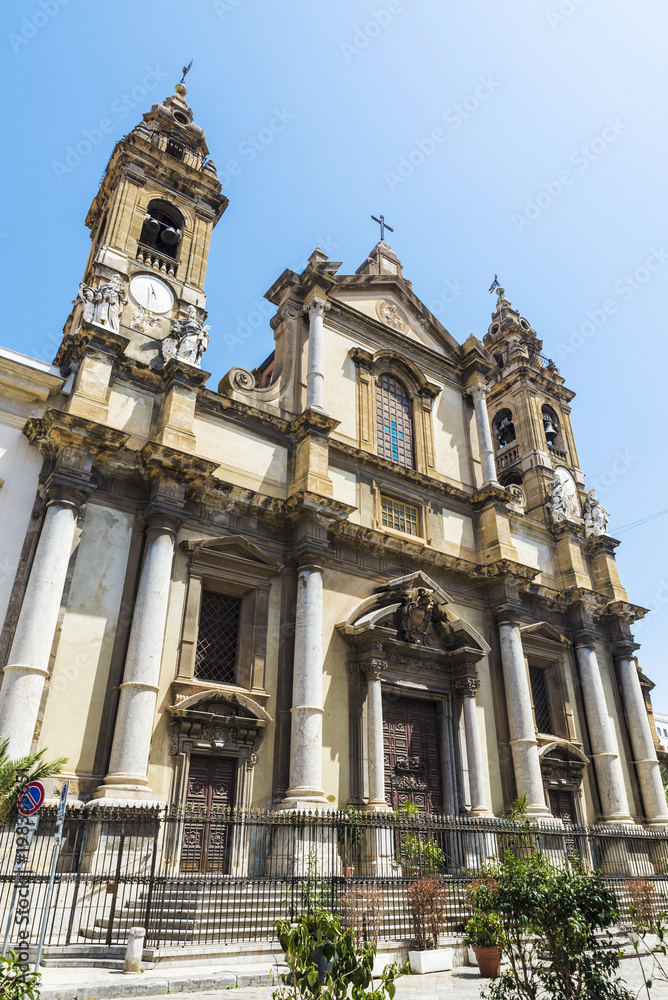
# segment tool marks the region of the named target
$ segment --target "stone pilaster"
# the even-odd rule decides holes
[[[71,360],[78,360],[78,368],[73,390],[67,402],[67,412],[104,424],[108,421],[108,408],[111,382],[115,367],[127,348],[129,340],[108,329],[83,321],[74,339]]]
[[[322,299],[314,295],[303,307],[309,318],[309,328],[307,374],[307,396],[306,405],[307,409],[314,409],[321,412],[325,412],[323,403],[324,395],[324,316],[326,311],[330,309],[330,304]]]
[[[333,497],[333,485],[329,476],[329,435],[340,423],[313,409],[306,411],[290,424],[289,432],[295,439],[295,454],[293,478],[289,492],[293,494],[302,491],[307,491],[325,497]]]
[[[635,644],[618,647],[615,656],[625,712],[642,798],[646,822],[651,825],[668,826],[668,808],[655,747],[634,654]]]
[[[157,441],[162,445],[182,451],[193,452],[197,449],[194,431],[194,419],[198,391],[209,378],[209,374],[196,366],[172,358],[165,366],[162,373],[165,394],[159,415]]]
[[[594,641],[581,641],[575,647],[585,711],[587,718],[590,742],[595,765],[604,823],[615,824],[632,822],[630,815],[613,724],[608,711]]]
[[[455,680],[454,687],[458,694],[462,698],[471,803],[471,814],[476,815],[489,815],[489,811],[485,787],[484,767],[481,740],[477,714],[476,693],[480,686],[480,682],[477,677],[467,676]]]
[[[519,622],[510,618],[499,622],[499,629],[501,653],[514,771],[518,796],[526,796],[528,815],[533,818],[550,815],[546,803],[534,724],[528,676],[524,659]]]

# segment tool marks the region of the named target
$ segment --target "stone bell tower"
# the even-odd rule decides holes
[[[176,352],[178,345],[164,342],[173,331],[172,320],[181,320],[204,338],[202,323],[206,317],[204,285],[211,233],[229,202],[222,192],[213,161],[209,159],[205,135],[186,102],[186,89],[182,81],[176,86],[174,94],[150,109],[132,131],[116,144],[85,222],[91,232],[91,248],[77,300],[64,328],[64,340],[56,361],[62,365],[76,361],[72,349],[83,322],[102,327],[129,340],[124,354],[133,359],[158,368]],[[198,364],[204,349],[195,345],[189,356],[181,354],[184,359]]]
[[[506,297],[503,288],[499,288],[496,308],[483,343],[498,363],[491,376],[488,403],[497,475],[502,486],[511,487],[524,507],[525,514],[541,520],[548,520],[550,509],[544,505],[551,497],[550,487],[557,468],[563,468],[570,478],[573,490],[584,495],[584,479],[579,463],[570,421],[570,403],[575,394],[565,387],[564,380],[554,364],[542,354],[542,342],[528,321],[522,317]]]

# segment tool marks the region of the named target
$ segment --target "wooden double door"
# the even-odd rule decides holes
[[[399,809],[406,801],[415,804],[422,813],[443,813],[442,773],[440,748],[441,740],[437,708],[436,703],[410,698],[383,696],[383,711],[385,786],[386,800],[393,809]]]
[[[198,755],[191,755],[190,760],[186,796],[186,818],[183,830],[180,871],[196,874],[225,874],[228,867],[232,828],[229,818],[222,810],[234,805],[236,781],[237,761],[232,758]]]

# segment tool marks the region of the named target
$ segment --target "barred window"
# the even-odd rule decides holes
[[[380,376],[377,383],[376,397],[377,447],[379,456],[410,468],[414,468],[412,422],[409,396],[403,384],[392,375],[385,373]]]
[[[409,534],[418,535],[418,508],[412,505],[401,502],[387,496],[381,495],[382,526]]]
[[[532,694],[534,706],[535,721],[538,732],[543,733],[552,733],[552,722],[548,694],[546,671],[540,667],[530,666],[529,669]]]
[[[239,635],[241,600],[218,592],[202,590],[199,624],[195,661],[194,677],[201,680],[232,684],[236,682],[236,666]]]

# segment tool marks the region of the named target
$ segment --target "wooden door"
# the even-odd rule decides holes
[[[559,789],[549,789],[549,800],[550,810],[553,816],[559,818],[565,823],[574,823],[575,819],[574,804],[572,792]]]
[[[236,760],[229,758],[191,755],[186,796],[187,817],[184,827],[180,870],[197,874],[226,873],[227,857],[231,830],[229,818],[222,810],[233,805],[236,775]]]
[[[387,802],[394,809],[399,809],[406,801],[416,804],[421,812],[442,813],[443,805],[439,731],[436,705],[432,702],[408,698],[383,697],[383,716],[385,767],[385,789]]]

